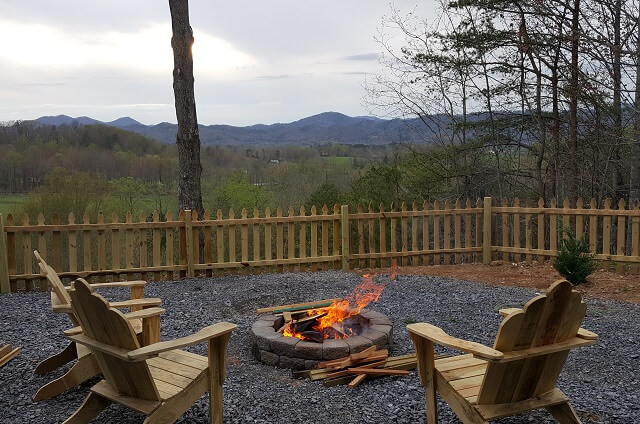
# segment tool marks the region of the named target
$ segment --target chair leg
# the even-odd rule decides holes
[[[546,408],[552,415],[558,423],[563,424],[581,424],[581,420],[580,420],[572,406],[568,402],[552,406]]]
[[[425,391],[426,399],[426,418],[428,424],[437,424],[438,420],[437,415],[437,407],[435,381],[435,361],[434,343],[431,341],[411,333],[411,337],[415,346],[418,359],[418,365],[420,378]]]
[[[67,390],[72,388],[93,377],[98,374],[100,370],[94,355],[87,355],[78,359],[69,371],[61,377],[46,384],[39,389],[34,396],[33,401],[39,401],[56,396]]]
[[[35,374],[44,374],[52,371],[73,360],[77,358],[77,351],[75,342],[71,342],[66,348],[54,355],[40,362],[36,367],[34,371]]]
[[[113,402],[92,392],[91,392],[79,408],[70,417],[65,420],[63,424],[83,424],[88,423],[97,416],[108,406]]]
[[[208,344],[209,377],[210,379],[209,385],[210,403],[210,423],[215,424],[222,424],[223,416],[223,399],[222,386],[225,381],[227,348],[231,333],[229,333],[210,340]]]

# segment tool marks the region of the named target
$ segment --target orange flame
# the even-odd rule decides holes
[[[341,323],[350,317],[359,314],[361,310],[373,301],[377,302],[386,284],[376,284],[373,277],[375,277],[368,274],[364,274],[362,283],[347,297],[343,300],[334,302],[331,306],[324,308],[319,312],[326,313],[326,315],[320,318],[317,325],[312,328],[321,333],[324,329]]]
[[[344,321],[349,318],[356,315],[372,301],[377,302],[387,284],[377,284],[374,280],[377,274],[364,274],[362,282],[356,287],[352,293],[341,301],[337,301],[327,307],[308,311],[308,315],[313,315],[321,313],[327,313],[317,320],[317,324],[311,328],[322,334],[325,339],[332,337],[336,339],[343,339],[353,335],[353,329],[344,326]],[[299,338],[304,340],[305,338],[301,333],[293,331],[290,323],[283,331],[284,336]],[[391,281],[395,280],[397,267],[394,262],[393,273],[389,276]],[[329,332],[324,330],[332,326],[335,331]]]

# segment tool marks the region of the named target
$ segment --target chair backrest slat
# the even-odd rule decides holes
[[[506,317],[501,324],[493,347],[503,352],[516,351],[561,342],[576,336],[586,312],[586,306],[582,301],[580,294],[572,289],[571,284],[564,279],[554,283],[547,291],[545,295],[538,296],[530,300],[521,311],[515,312]],[[553,389],[568,354],[568,350],[552,354],[539,356],[506,363],[489,363],[477,401],[478,404],[497,404],[521,401]]]
[[[69,305],[71,301],[70,297],[64,285],[58,276],[56,271],[50,266],[45,262],[37,250],[33,252],[36,258],[41,271],[45,276],[47,280],[49,285],[58,297],[59,301],[65,305]]]
[[[74,311],[81,325],[85,335],[97,341],[119,348],[127,350],[133,350],[140,347],[134,331],[130,324],[121,312],[114,308],[110,308],[108,302],[101,296],[93,291],[89,284],[81,278],[73,282],[73,289],[70,294]],[[135,362],[126,361],[102,352],[92,350],[108,383],[121,394],[148,400],[161,400],[148,366],[145,361]]]

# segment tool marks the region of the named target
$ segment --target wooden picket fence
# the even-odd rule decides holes
[[[547,207],[542,200],[531,206],[521,204],[517,198],[510,204],[504,200],[499,204],[488,197],[477,201],[412,204],[388,209],[381,205],[376,208],[359,206],[351,212],[347,205],[311,209],[308,214],[303,206],[296,212],[292,206],[285,213],[279,207],[274,216],[268,208],[261,214],[256,208],[250,217],[244,209],[237,218],[233,209],[224,217],[222,211],[212,214],[208,212],[200,219],[190,211],[182,211],[175,220],[170,211],[163,219],[156,213],[151,216],[142,215],[136,220],[128,213],[123,222],[114,214],[108,221],[103,214],[93,217],[85,215],[79,224],[71,213],[64,224],[56,214],[48,224],[41,214],[33,223],[29,217],[0,216],[0,288],[2,292],[46,290],[46,285],[34,261],[33,250],[38,250],[46,261],[66,280],[80,276],[100,281],[130,279],[166,280],[199,275],[209,276],[232,273],[255,273],[303,270],[369,268],[386,267],[394,263],[411,266],[481,262],[487,264],[493,260],[542,262],[555,258],[561,237],[560,226],[572,229],[578,236],[587,233],[592,253],[607,266],[634,272],[639,271],[640,211],[638,205],[628,210],[622,200],[614,210],[608,200],[599,209],[593,199],[587,209],[580,198],[572,208],[566,200],[560,208],[552,200]]]

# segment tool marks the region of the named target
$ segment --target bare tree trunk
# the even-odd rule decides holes
[[[621,94],[622,90],[621,61],[622,46],[621,43],[621,23],[622,5],[621,0],[616,0],[613,6],[613,19],[614,42],[613,51],[613,102],[614,124],[614,151],[613,184],[616,201],[624,197],[624,180],[623,176],[624,172],[620,152],[623,138],[622,117],[622,103]]]
[[[200,160],[200,143],[196,112],[194,93],[193,60],[192,54],[193,34],[189,21],[188,0],[169,0],[173,35],[171,42],[174,58],[173,83],[176,113],[178,125],[177,139],[179,167],[178,204],[180,210],[190,209],[198,212],[198,216],[202,217],[204,213],[201,190],[201,178],[202,168]]]
[[[640,12],[638,12],[637,19],[637,24],[636,31],[638,32],[636,42],[636,69],[634,113],[635,114],[634,127],[634,136],[632,148],[631,169],[631,178],[629,204],[632,205],[636,201],[640,199]]]
[[[580,0],[574,0],[572,12],[571,47],[570,79],[569,82],[569,135],[568,139],[569,147],[569,170],[570,175],[569,188],[569,197],[573,202],[579,196],[579,170],[578,165],[579,161],[578,154],[578,102],[579,80],[579,45],[580,37],[579,33],[580,29]]]

